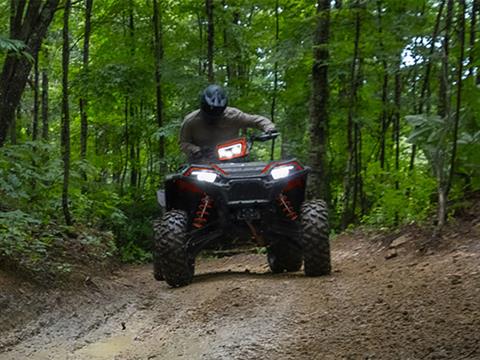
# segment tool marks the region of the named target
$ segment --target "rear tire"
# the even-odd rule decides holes
[[[154,268],[156,263],[161,274],[169,285],[173,287],[178,287],[188,285],[193,281],[194,269],[194,259],[189,256],[186,247],[186,239],[188,219],[187,215],[184,211],[176,210],[172,210],[165,213],[161,221],[155,223],[155,252],[158,256],[158,263],[154,262]]]
[[[301,223],[303,232],[302,236],[302,240],[304,252],[304,271],[306,276],[316,276],[327,275],[331,273],[331,260],[329,238],[328,209],[325,202],[321,200],[311,200],[303,204],[301,214]]]
[[[281,273],[285,271],[290,272],[294,272],[300,270],[302,263],[302,252],[300,248],[287,239],[278,242],[267,248],[267,257],[268,263],[270,268],[273,273]]]

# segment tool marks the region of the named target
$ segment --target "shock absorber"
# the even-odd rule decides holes
[[[277,201],[279,205],[286,217],[293,221],[297,219],[298,215],[295,211],[290,201],[286,195],[282,193],[281,193],[277,199]]]
[[[196,217],[193,220],[193,226],[198,229],[203,227],[207,222],[208,221],[208,217],[210,214],[209,210],[213,207],[213,200],[206,194],[204,194],[204,195],[200,201],[196,211],[195,213]]]

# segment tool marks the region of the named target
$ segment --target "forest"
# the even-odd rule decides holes
[[[0,0],[0,264],[38,276],[71,271],[68,252],[73,250],[100,261],[118,254],[124,262],[143,262],[151,259],[152,221],[161,213],[155,196],[165,177],[187,161],[179,149],[178,137],[184,116],[199,107],[199,93],[209,84],[217,83],[227,88],[230,104],[248,113],[264,115],[274,121],[282,136],[276,144],[276,158],[296,158],[312,168],[308,196],[328,201],[333,233],[361,225],[391,230],[410,223],[433,222],[438,233],[459,208],[468,207],[470,198],[480,190],[480,0],[317,0],[202,0]],[[268,148],[258,148],[255,155],[259,158],[269,158]]]

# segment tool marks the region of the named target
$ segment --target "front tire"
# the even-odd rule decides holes
[[[311,200],[303,204],[301,214],[301,223],[303,232],[302,236],[302,240],[304,252],[304,271],[306,276],[316,276],[327,275],[331,273],[331,260],[329,238],[328,209],[325,202],[321,200]]]
[[[188,285],[193,281],[194,269],[194,260],[189,255],[186,249],[188,217],[186,212],[178,210],[172,210],[165,213],[161,221],[155,224],[155,251],[158,256],[158,268],[168,284],[173,287],[178,287]]]
[[[275,243],[267,248],[267,257],[268,263],[270,268],[273,273],[281,273],[285,271],[290,272],[294,272],[300,270],[302,263],[302,251],[298,246],[287,239]]]

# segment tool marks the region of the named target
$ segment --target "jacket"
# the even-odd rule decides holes
[[[197,110],[187,115],[182,124],[180,138],[180,147],[190,160],[197,157],[203,147],[209,147],[213,149],[217,144],[239,137],[239,131],[251,127],[259,129],[265,132],[276,130],[274,125],[268,118],[258,115],[253,115],[245,113],[238,109],[233,107],[227,107],[222,115],[222,117],[213,123],[209,122],[205,119],[201,110]]]

